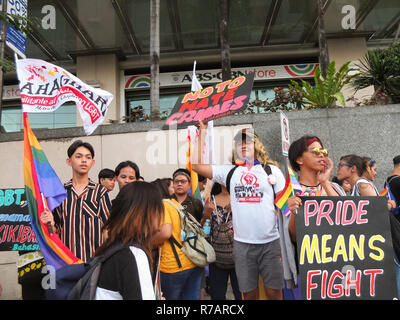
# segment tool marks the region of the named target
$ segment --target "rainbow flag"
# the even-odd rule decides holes
[[[292,186],[293,193],[295,196],[297,192],[298,193],[301,195],[305,194],[304,193],[300,184],[298,181],[294,172],[290,165],[288,167],[288,173],[290,177],[291,186]]]
[[[194,129],[190,128],[188,128],[188,140],[187,159],[186,168],[189,170],[191,178],[191,185],[189,191],[189,195],[200,200],[201,200],[201,195],[199,187],[198,179],[198,175],[192,168],[192,143],[193,139],[196,139],[198,134],[195,126]]]
[[[385,184],[385,188],[379,193],[379,196],[388,197],[388,186],[389,185]]]
[[[286,216],[290,215],[290,210],[289,210],[287,202],[290,196],[292,196],[293,192],[292,185],[291,187],[291,182],[289,173],[288,172],[284,189],[280,192],[279,196],[275,198],[275,206],[280,209],[282,213]]]
[[[49,163],[46,156],[37,139],[30,127],[28,117],[26,112],[23,113],[24,129],[24,171],[25,191],[27,199],[29,211],[31,215],[31,225],[43,256],[47,265],[53,266],[56,270],[69,264],[82,263],[82,261],[72,254],[72,252],[64,245],[56,234],[49,234],[47,226],[41,223],[40,214],[44,211],[46,204],[50,211],[59,206],[67,196],[66,190]]]

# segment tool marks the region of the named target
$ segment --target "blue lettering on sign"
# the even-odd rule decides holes
[[[26,190],[22,189],[8,189],[4,190],[0,190],[0,207],[3,206],[9,206],[13,204],[19,205],[21,202],[21,196],[24,192]]]
[[[31,217],[30,215],[18,214],[0,214],[0,222],[29,222],[31,221]]]

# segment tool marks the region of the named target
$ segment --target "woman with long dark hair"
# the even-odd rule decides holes
[[[104,243],[96,252],[96,256],[102,255],[115,245],[122,245],[126,246],[103,263],[96,291],[95,300],[155,300],[155,295],[153,282],[151,274],[153,239],[159,228],[160,224],[164,217],[164,209],[161,196],[156,187],[150,183],[138,181],[124,186],[115,199],[112,206],[110,217],[104,225],[108,235],[107,239]]]

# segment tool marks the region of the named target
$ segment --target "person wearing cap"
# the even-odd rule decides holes
[[[171,197],[176,200],[181,204],[184,209],[194,217],[200,223],[203,215],[203,205],[200,199],[196,199],[188,194],[190,186],[191,179],[189,170],[182,168],[178,168],[173,174],[173,183],[174,193]]]
[[[283,268],[281,258],[280,238],[274,206],[274,192],[278,195],[285,185],[285,179],[276,162],[270,159],[264,146],[258,136],[251,127],[238,131],[234,138],[234,143],[232,165],[216,165],[200,164],[200,159],[192,160],[192,167],[197,173],[222,185],[228,185],[227,179],[230,175],[229,186],[230,200],[234,234],[234,259],[236,272],[240,290],[243,294],[244,299],[253,300],[258,298],[259,291],[258,286],[260,273],[263,280],[266,298],[278,300],[282,299],[283,279]],[[201,147],[207,127],[206,123],[200,122],[200,137],[198,142]],[[271,174],[267,174],[264,165],[270,166]]]

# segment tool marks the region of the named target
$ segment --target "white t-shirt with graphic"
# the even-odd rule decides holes
[[[234,235],[234,239],[239,242],[258,244],[271,242],[279,238],[279,234],[277,222],[277,218],[274,207],[274,198],[272,186],[267,180],[268,176],[262,166],[258,164],[249,169],[244,166],[239,166],[234,172],[231,178],[230,185],[230,189],[232,214]],[[220,165],[216,166],[212,166],[213,181],[225,185],[227,176],[234,165]],[[274,165],[270,165],[272,173],[277,183],[274,185],[275,193],[282,191],[285,185],[285,179],[280,169]]]

